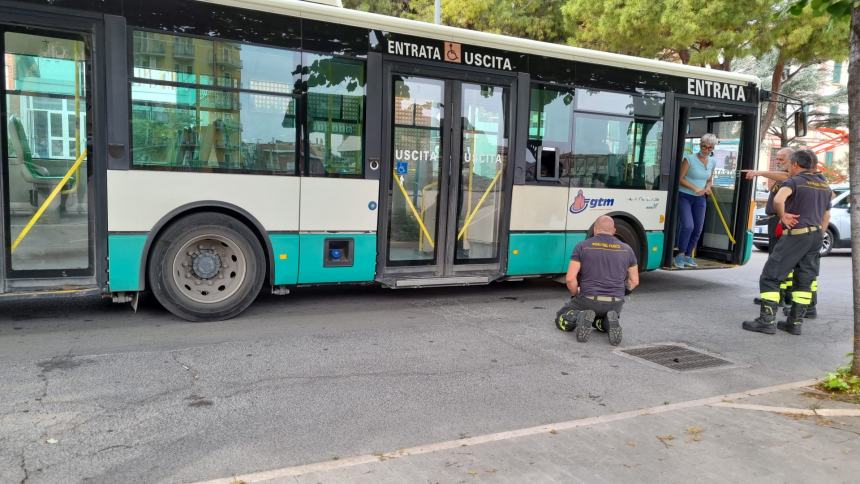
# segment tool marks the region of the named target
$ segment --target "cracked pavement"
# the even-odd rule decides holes
[[[844,362],[852,338],[850,257],[840,253],[822,260],[819,319],[804,326],[804,336],[750,334],[740,330],[740,321],[757,313],[751,302],[764,256],[757,252],[748,266],[730,270],[643,274],[643,283],[623,309],[624,346],[675,341],[714,353],[739,364],[738,368],[681,374],[659,370],[613,354],[604,334],[595,334],[587,345],[554,328],[552,317],[565,300],[564,286],[547,281],[508,283],[483,287],[393,291],[369,287],[301,288],[288,297],[262,296],[244,315],[231,321],[201,324],[176,320],[147,297],[136,315],[127,306],[88,300],[0,304],[0,482],[189,482],[381,451],[688,400],[819,376]]]

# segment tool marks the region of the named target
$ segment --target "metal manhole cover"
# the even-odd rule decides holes
[[[733,362],[684,346],[673,344],[659,344],[619,350],[623,354],[673,370],[682,372],[687,371],[700,370],[728,366],[734,366]]]

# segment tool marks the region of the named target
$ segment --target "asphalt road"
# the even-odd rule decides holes
[[[548,281],[506,283],[483,287],[393,291],[371,287],[302,289],[284,297],[262,296],[244,315],[228,322],[199,324],[177,320],[149,299],[136,314],[127,306],[88,300],[0,304],[0,482],[187,482],[307,463],[676,402],[815,377],[845,362],[852,335],[850,255],[843,252],[821,260],[819,319],[804,326],[804,336],[750,334],[740,329],[740,321],[758,314],[752,303],[764,255],[756,252],[750,264],[738,269],[647,273],[623,311],[624,347],[659,342],[680,342],[715,353],[738,364],[730,369],[673,374],[615,354],[602,333],[584,345],[554,328],[552,318],[567,296],[564,286]]]

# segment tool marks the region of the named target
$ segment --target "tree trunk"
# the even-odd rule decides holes
[[[783,73],[785,66],[785,61],[781,53],[779,54],[772,76],[771,94],[772,92],[771,98],[768,103],[764,117],[762,118],[759,132],[763,135],[768,132],[776,113],[777,107],[778,107],[776,94],[780,92],[783,79]]]
[[[852,371],[854,375],[860,376],[860,31],[860,7],[854,6],[852,10],[850,43],[848,92],[849,108],[849,131],[855,135],[849,137],[849,178],[852,209],[850,213],[851,223],[852,268],[854,329]]]

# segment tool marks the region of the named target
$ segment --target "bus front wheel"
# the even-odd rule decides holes
[[[148,272],[152,290],[159,303],[176,316],[191,321],[215,321],[229,319],[239,314],[251,304],[260,292],[265,274],[265,256],[257,239],[249,228],[234,218],[218,213],[197,213],[180,219],[168,226],[155,243],[149,259]]]

